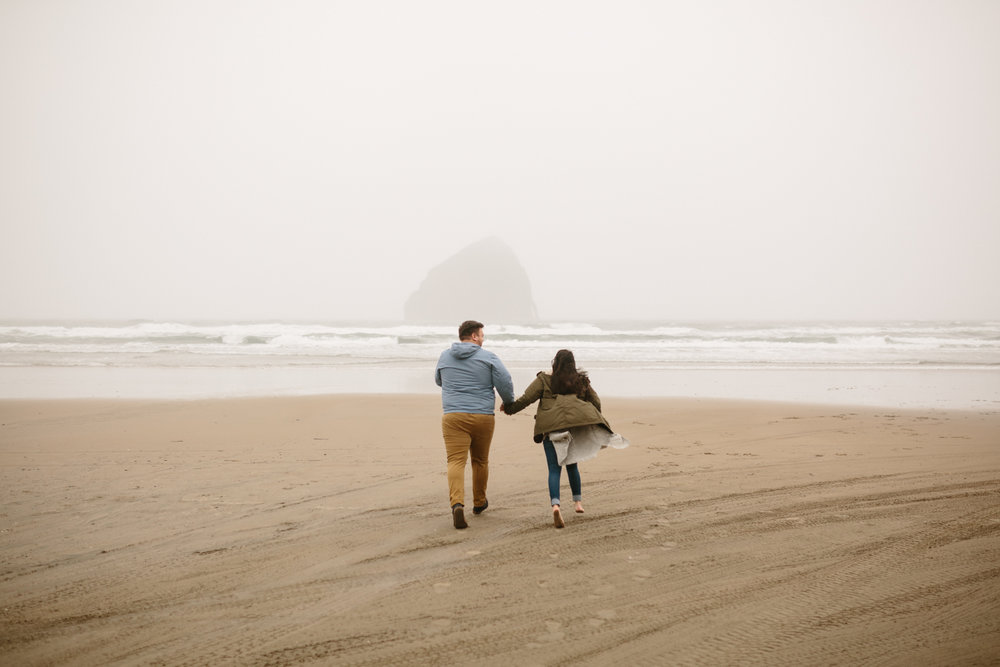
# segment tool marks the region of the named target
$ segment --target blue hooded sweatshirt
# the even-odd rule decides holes
[[[494,388],[505,404],[515,401],[511,376],[497,355],[472,342],[456,342],[441,354],[435,372],[435,383],[442,388],[442,401],[444,413],[494,414],[495,399]]]

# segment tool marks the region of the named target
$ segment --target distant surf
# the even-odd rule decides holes
[[[996,322],[775,323],[565,322],[539,326],[496,324],[487,326],[487,345],[512,364],[535,364],[548,361],[558,348],[574,349],[581,365],[626,367],[752,365],[794,367],[806,365],[893,366],[931,365],[953,367],[1000,365],[1000,323]],[[54,323],[0,324],[0,366],[250,366],[430,362],[457,337],[455,325],[423,326],[392,323],[292,323],[270,322],[215,323],[149,322],[98,323]]]
[[[769,323],[563,322],[544,325],[488,324],[486,346],[501,356],[520,390],[548,365],[558,348],[572,349],[603,395],[659,397],[711,397],[911,407],[971,408],[1000,406],[1000,322]],[[0,323],[0,398],[184,398],[341,393],[433,393],[439,391],[432,379],[437,356],[457,338],[456,324],[426,326],[380,322],[322,323],[264,322],[85,322],[29,323]]]

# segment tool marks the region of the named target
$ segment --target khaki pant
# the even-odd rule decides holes
[[[471,455],[473,499],[475,507],[486,504],[486,491],[489,473],[488,464],[489,452],[495,424],[495,415],[463,413],[446,413],[442,419],[442,430],[447,456],[447,475],[449,490],[450,506],[457,504],[464,504],[464,483],[466,460]]]

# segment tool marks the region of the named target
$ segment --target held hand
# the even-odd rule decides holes
[[[499,408],[500,412],[506,414],[506,408],[505,404],[502,403]]]

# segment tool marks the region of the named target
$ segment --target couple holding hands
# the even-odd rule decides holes
[[[482,323],[470,319],[459,326],[459,340],[441,354],[435,372],[435,381],[442,389],[443,418],[442,431],[447,453],[447,474],[453,525],[459,530],[467,527],[464,511],[464,480],[466,461],[471,458],[474,514],[478,515],[487,509],[488,456],[495,424],[494,409],[496,391],[503,402],[500,410],[509,415],[517,413],[538,400],[539,404],[535,418],[534,441],[543,445],[548,468],[548,487],[554,525],[558,528],[564,527],[559,494],[562,467],[565,466],[577,513],[583,513],[581,480],[577,462],[594,457],[603,447],[625,448],[629,442],[613,431],[601,412],[600,398],[591,386],[586,373],[577,370],[573,353],[569,350],[559,350],[553,360],[551,373],[539,372],[522,396],[515,400],[511,376],[497,355],[482,348],[485,337]]]

